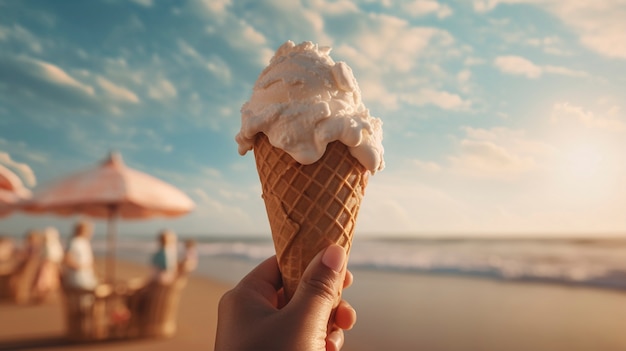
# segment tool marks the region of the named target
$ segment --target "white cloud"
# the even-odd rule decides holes
[[[151,84],[148,90],[148,96],[155,100],[170,99],[177,97],[177,91],[175,87],[169,80],[165,79],[161,79]]]
[[[442,4],[434,0],[414,0],[410,2],[402,2],[401,8],[405,11],[412,16],[421,16],[431,14],[433,13],[437,15],[438,18],[445,18],[452,15],[452,9],[448,5]]]
[[[465,139],[460,142],[460,154],[456,156],[451,156],[450,161],[454,167],[464,173],[476,176],[489,176],[487,177],[514,175],[528,171],[535,166],[534,160],[530,157],[517,154],[501,146],[489,141],[482,141]]]
[[[349,13],[356,13],[360,11],[353,1],[347,0],[330,1],[326,0],[312,0],[310,4],[313,9],[319,12],[329,15],[339,15]]]
[[[192,58],[200,60],[201,56],[193,46],[183,39],[179,39],[177,42],[179,47],[179,50],[186,55]]]
[[[12,27],[7,27],[0,25],[0,41],[5,41],[12,40],[24,46],[34,53],[41,54],[43,51],[43,45],[40,39],[25,28],[17,24]]]
[[[498,2],[497,0],[474,0],[473,3],[473,9],[477,12],[482,13],[487,12],[491,10],[497,6]]]
[[[459,141],[457,145],[458,149],[456,154],[448,157],[450,164],[450,170],[455,173],[477,177],[497,178],[510,180],[522,174],[536,169],[541,166],[542,162],[554,153],[555,149],[549,145],[542,142],[528,138],[523,130],[515,130],[502,127],[487,129],[464,127],[465,137]]]
[[[233,41],[232,45],[236,47],[245,47],[251,45],[255,45],[257,46],[266,44],[267,40],[263,34],[247,23],[243,21],[239,21],[237,26],[229,28],[229,32],[226,34],[229,39]]]
[[[613,106],[606,116],[598,116],[591,111],[586,110],[582,107],[573,105],[567,102],[562,103],[556,103],[553,107],[551,118],[552,121],[556,123],[566,123],[573,120],[588,128],[606,130],[616,132],[622,132],[626,131],[626,121],[617,118],[616,113],[620,109]]]
[[[203,57],[195,48],[185,41],[181,39],[178,40],[178,45],[182,53],[190,57],[203,68],[208,70],[213,76],[217,78],[223,83],[229,84],[232,80],[232,71],[228,63],[223,60],[219,55],[211,55],[207,58]]]
[[[446,110],[463,110],[469,108],[471,105],[471,101],[465,100],[458,95],[444,91],[440,91],[427,88],[419,90],[416,94],[405,94],[401,95],[401,99],[406,103],[419,106],[429,105],[433,105]]]
[[[22,57],[23,62],[28,62],[36,70],[35,74],[38,74],[39,78],[40,78],[56,85],[77,89],[88,95],[93,95],[94,91],[93,87],[82,83],[76,80],[62,69],[57,66],[50,63],[30,58]]]
[[[575,31],[579,36],[580,42],[590,49],[604,56],[622,59],[626,59],[626,20],[626,3],[622,0],[597,0],[593,1],[581,0],[558,1],[552,0],[476,0],[473,2],[475,11],[480,12],[490,11],[500,4],[529,4],[538,6],[550,12]]]
[[[499,70],[505,73],[516,75],[523,75],[529,78],[536,78],[540,77],[542,73],[542,68],[534,64],[530,61],[522,57],[516,56],[498,56],[494,61],[494,63]]]
[[[538,155],[538,156],[551,154],[555,152],[554,148],[548,144],[528,137],[525,130],[519,130],[502,127],[493,127],[489,129],[466,127],[461,128],[466,134],[466,138],[470,139],[494,142],[494,143],[502,145],[515,151],[526,154]]]
[[[461,71],[457,74],[457,78],[460,83],[465,83],[469,81],[471,77],[471,71],[470,71],[466,69]]]
[[[24,56],[0,55],[0,75],[2,79],[0,83],[0,91],[7,104],[18,104],[28,109],[37,109],[42,108],[46,110],[52,107],[67,111],[82,113],[102,112],[108,108],[105,103],[99,100],[95,93],[94,87],[84,82],[84,76],[77,71],[72,75],[60,67],[48,62]]]
[[[332,48],[331,56],[335,56],[338,55],[345,59],[349,63],[351,67],[357,67],[364,71],[373,70],[377,68],[376,63],[369,58],[362,54],[358,49],[353,46],[345,44],[341,44]]]
[[[231,0],[199,0],[198,3],[201,9],[205,10],[207,15],[217,17],[224,15],[229,7],[233,4]]]
[[[626,20],[626,3],[622,0],[601,0],[591,1],[577,0],[575,1],[569,1],[555,2],[549,5],[549,9],[556,14],[567,24],[573,28],[579,33],[581,42],[584,45],[600,54],[610,57],[626,59]]]
[[[375,62],[383,64],[385,68],[400,72],[407,72],[414,68],[421,55],[430,47],[448,47],[455,41],[447,31],[430,27],[413,27],[405,20],[395,17],[370,13],[371,26],[357,34],[354,41],[355,48]]]
[[[562,75],[574,77],[587,77],[590,75],[586,72],[578,70],[574,70],[564,67],[559,66],[545,65],[546,66],[542,66],[543,71],[547,73]]]
[[[501,72],[514,75],[522,75],[532,79],[539,78],[545,73],[577,77],[587,77],[589,74],[583,71],[573,70],[565,67],[559,66],[545,65],[541,66],[536,64],[525,58],[518,56],[508,55],[510,56],[499,56],[494,59],[494,64]]]
[[[401,18],[382,14],[369,13],[347,21],[351,32],[344,33],[345,40],[333,48],[332,55],[337,60],[345,60],[353,69],[366,102],[378,102],[388,109],[395,110],[401,101],[420,106],[431,104],[448,109],[459,109],[467,107],[468,103],[455,94],[432,89],[434,79],[444,78],[446,74],[441,68],[440,64],[455,51],[453,37],[447,31],[431,27],[418,27]],[[412,90],[415,94],[406,94]]]
[[[544,52],[552,55],[565,56],[570,56],[573,54],[563,48],[563,41],[559,37],[553,36],[548,36],[541,38],[530,38],[526,40],[526,43],[531,46],[541,48]]]
[[[260,65],[266,65],[275,48],[269,48],[268,38],[283,38],[282,41],[297,38],[301,38],[328,45],[332,45],[332,40],[325,34],[323,13],[345,6],[344,3],[332,2],[329,9],[317,10],[316,6],[322,6],[327,3],[319,1],[304,6],[299,2],[287,2],[280,0],[268,0],[260,2],[256,2],[252,10],[242,9],[240,2],[231,6],[231,1],[217,1],[205,0],[196,3],[192,11],[197,12],[210,21],[205,30],[208,34],[225,39],[225,43],[255,61]],[[195,11],[199,4],[200,11]]]
[[[146,7],[152,7],[154,3],[153,4],[153,0],[133,0],[131,1],[141,6]]]
[[[365,77],[362,79],[358,79],[359,86],[362,92],[362,98],[365,103],[375,102],[379,103],[389,109],[393,110],[397,108],[398,104],[398,95],[388,90],[385,85],[381,84],[378,80],[374,78]]]
[[[206,64],[206,68],[216,77],[220,79],[223,83],[228,83],[232,80],[232,75],[231,70],[227,63],[223,61],[220,57],[216,56],[211,56],[208,60]]]
[[[430,161],[423,161],[418,159],[414,159],[413,161],[412,159],[412,165],[418,169],[418,170],[432,173],[436,173],[441,171],[441,166],[438,164],[434,162]]]
[[[135,104],[140,102],[140,101],[136,94],[130,90],[122,86],[117,85],[102,76],[98,76],[96,80],[99,85],[109,96],[115,100],[122,102],[134,103]]]
[[[456,78],[461,90],[465,93],[467,93],[471,90],[471,86],[470,81],[472,74],[470,70],[466,69],[465,69],[463,70],[462,70],[458,73]]]
[[[467,57],[464,61],[464,65],[467,66],[473,66],[485,64],[486,62],[485,60],[481,58],[471,57]]]
[[[219,178],[221,177],[221,173],[219,169],[208,167],[204,167],[201,171],[201,173],[205,174],[211,177],[212,178]]]
[[[209,20],[209,24],[205,27],[205,31],[208,35],[218,37],[225,40],[225,43],[243,55],[249,57],[259,65],[265,66],[274,52],[267,47],[268,43],[267,37],[258,28],[269,29],[261,27],[266,23],[259,24],[253,23],[243,15],[231,12],[231,1],[227,0],[214,1],[208,0],[203,0],[199,2],[201,10],[200,13]],[[251,16],[253,22],[259,16]],[[194,54],[187,50],[186,54]]]

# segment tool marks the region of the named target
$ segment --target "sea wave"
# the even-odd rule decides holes
[[[426,274],[450,274],[490,278],[513,281],[531,281],[599,287],[626,290],[626,242],[617,240],[597,241],[551,240],[469,240],[356,240],[351,251],[349,265],[351,269],[366,269]],[[257,240],[224,240],[224,241],[199,242],[198,251],[201,257],[227,257],[245,260],[259,261],[274,254],[274,248],[271,241]],[[119,244],[121,252],[138,251],[146,253],[153,251],[157,246],[141,241],[127,241]],[[103,245],[96,245],[101,250],[105,249]]]

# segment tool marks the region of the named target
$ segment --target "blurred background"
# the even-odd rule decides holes
[[[395,339],[397,350],[424,348],[442,350],[625,350],[626,340],[617,330],[625,321],[626,217],[626,4],[623,0],[575,1],[544,0],[280,1],[211,0],[165,1],[141,0],[62,1],[0,1],[0,164],[14,173],[26,190],[33,193],[71,173],[94,167],[116,150],[128,166],[173,184],[196,203],[192,212],[174,219],[118,220],[117,251],[127,277],[147,275],[150,255],[157,247],[156,234],[165,227],[176,231],[180,239],[196,239],[200,264],[183,293],[179,331],[173,339],[189,348],[212,347],[212,341],[196,336],[192,320],[214,319],[214,310],[208,307],[204,317],[185,314],[184,302],[194,301],[190,291],[201,286],[219,296],[255,264],[274,253],[253,155],[239,156],[234,138],[240,127],[240,108],[250,95],[256,79],[281,43],[309,41],[332,48],[330,56],[351,66],[370,114],[383,120],[386,169],[371,176],[359,217],[351,262],[357,281],[346,293],[360,313],[358,326],[347,334],[346,350],[380,349]],[[32,215],[17,211],[0,218],[0,233],[14,240],[18,249],[27,230],[52,226],[59,230],[64,246],[78,216]],[[30,321],[42,315],[58,315],[57,329],[40,328],[37,347],[45,349],[63,329],[61,308],[53,303],[26,307],[5,303],[0,308]],[[93,247],[98,259],[106,254],[107,220],[95,219]],[[9,332],[0,338],[27,349],[29,333]],[[173,347],[153,342],[112,345],[118,348]],[[11,323],[2,316],[2,328]]]

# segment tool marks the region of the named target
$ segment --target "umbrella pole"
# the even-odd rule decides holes
[[[109,215],[107,227],[108,231],[107,238],[107,249],[106,272],[106,276],[105,278],[107,282],[113,284],[115,279],[115,264],[116,236],[117,232],[116,227],[116,220],[118,209],[117,205],[109,205]]]

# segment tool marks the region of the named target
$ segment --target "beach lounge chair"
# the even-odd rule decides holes
[[[183,288],[187,285],[187,274],[182,273],[177,275],[173,281],[167,283],[156,281],[150,281],[130,294],[128,298],[128,307],[130,311],[130,319],[128,326],[127,334],[129,337],[152,338],[164,338],[171,337],[176,333],[177,325],[178,308]]]
[[[43,240],[43,235],[36,231],[31,231],[26,234],[24,246],[18,253],[10,252],[10,260],[13,267],[7,278],[10,295],[13,301],[19,304],[26,304],[31,302],[35,296],[35,282],[43,262],[41,255],[41,248]],[[5,240],[4,245],[7,245]]]
[[[18,260],[15,254],[13,242],[9,237],[0,236],[0,300],[8,299],[12,297],[12,293],[10,283],[12,277],[18,266]]]
[[[111,339],[142,338],[167,338],[175,335],[177,328],[177,319],[179,303],[182,291],[187,283],[187,274],[180,274],[172,282],[166,283],[152,281],[139,285],[137,280],[132,280],[125,284],[115,287],[109,284],[100,284],[95,290],[89,290],[71,287],[64,285],[63,290],[68,338],[74,341],[91,341]],[[129,319],[118,320],[115,316],[120,307],[129,312]]]
[[[10,282],[12,277],[15,270],[15,265],[8,262],[0,263],[0,300],[10,299],[13,295]]]
[[[31,302],[34,294],[34,286],[36,278],[42,263],[41,257],[37,256],[29,257],[19,264],[17,268],[12,272],[8,278],[8,282],[11,296],[14,302],[21,304],[27,304]]]
[[[109,325],[108,306],[111,300],[115,297],[112,286],[108,284],[100,284],[95,289],[91,290],[84,289],[63,285],[63,292],[65,308],[65,317],[67,329],[67,337],[72,340],[77,341],[82,341],[101,340],[109,337]]]

